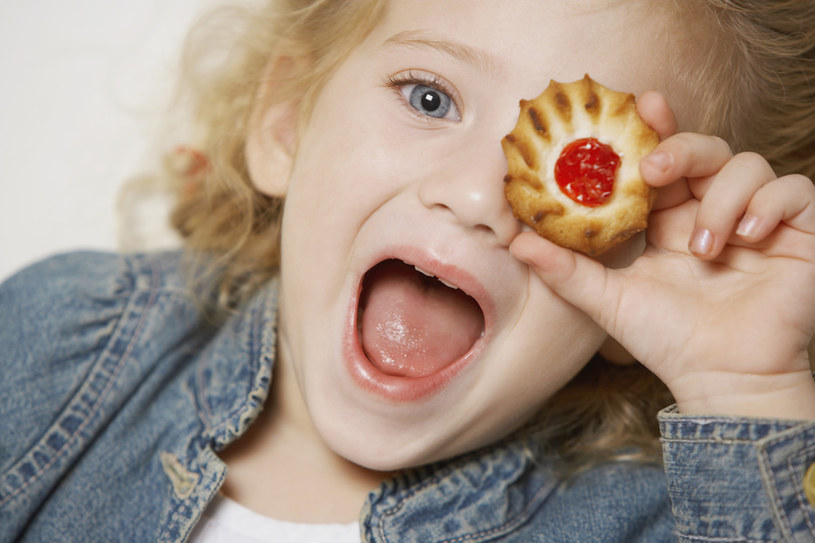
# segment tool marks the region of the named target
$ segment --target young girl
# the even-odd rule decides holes
[[[805,541],[815,536],[815,390],[806,349],[815,325],[815,188],[804,175],[815,176],[815,11],[810,0],[780,2],[724,1],[393,0],[280,0],[245,12],[238,42],[197,84],[196,119],[203,128],[201,166],[187,169],[173,221],[186,240],[185,257],[169,253],[126,256],[79,254],[55,257],[17,274],[0,289],[0,334],[4,377],[0,386],[0,538],[4,540],[261,541],[699,541]],[[555,246],[520,226],[502,195],[506,164],[499,142],[517,120],[519,99],[535,97],[551,80],[572,81],[587,73],[608,87],[637,94],[639,112],[663,141],[641,165],[643,177],[660,191],[647,233],[600,262]],[[612,338],[643,365],[632,364],[611,353]],[[654,458],[656,410],[659,416],[663,463]]]

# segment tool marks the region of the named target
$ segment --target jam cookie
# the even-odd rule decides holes
[[[516,218],[533,228],[538,234],[562,246],[593,256],[601,254],[645,228],[656,191],[642,181],[638,164],[659,142],[657,134],[637,114],[634,94],[613,91],[595,82],[587,74],[583,79],[569,83],[551,82],[541,95],[532,100],[521,100],[519,119],[514,129],[501,140],[508,163],[508,173],[505,179],[505,194]]]

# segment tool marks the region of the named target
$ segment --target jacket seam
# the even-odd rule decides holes
[[[793,488],[793,492],[798,502],[802,509],[804,519],[811,533],[815,534],[815,529],[809,515],[806,513],[807,509],[812,507],[804,495],[803,497],[801,493],[797,488]],[[800,452],[800,453],[794,457],[807,456],[815,449],[815,447],[808,447]],[[787,464],[787,468],[790,474],[794,474],[795,470],[792,464],[793,458],[788,458],[786,462]],[[785,513],[784,515],[785,519],[787,516]]]
[[[742,538],[714,537],[689,535],[678,533],[677,536],[680,541],[689,541],[711,543],[773,543],[773,540],[762,539]]]
[[[774,510],[772,514],[778,521],[782,525],[782,529],[785,533],[785,538],[792,533],[792,527],[785,513],[783,515],[783,505],[777,491],[772,473],[772,469],[769,457],[765,449],[760,449],[758,453],[764,466],[768,466],[767,483],[771,490],[769,493]]]
[[[484,537],[489,537],[502,532],[513,529],[524,524],[529,519],[529,511],[536,509],[539,505],[541,494],[547,494],[552,490],[544,484],[527,503],[522,510],[502,524],[483,530],[463,535],[450,539],[443,539],[438,543],[454,543],[473,540]],[[405,501],[424,489],[441,482],[446,473],[454,471],[457,465],[465,461],[460,459],[441,470],[418,486],[410,488],[409,492],[398,500],[398,503],[384,511],[376,527],[379,537],[386,541],[392,541],[385,532],[384,522],[387,517],[393,517],[404,507]],[[489,450],[495,450],[494,446]]]
[[[540,495],[545,489],[541,489],[526,505],[520,512],[502,524],[490,528],[449,539],[440,540],[439,543],[454,543],[473,540],[484,537],[490,537],[494,535],[508,530],[512,530],[528,521],[528,512],[537,507]],[[405,500],[413,496],[420,490],[439,482],[442,479],[436,475],[399,500],[398,504],[392,507],[382,514],[382,520],[378,523],[377,530],[381,538],[386,541],[392,541],[385,532],[383,522],[386,517],[392,517],[403,508]]]
[[[98,413],[134,347],[147,319],[147,311],[141,311],[138,322],[124,352],[108,378],[104,388],[96,398],[92,408],[66,440],[62,447],[53,454],[49,461],[23,480],[21,484],[0,501],[0,507],[4,506],[37,482],[53,465],[65,455],[76,442],[78,438]],[[135,287],[130,295],[125,309],[118,315],[116,329],[110,335],[101,354],[96,360],[94,369],[82,383],[87,383],[93,374],[99,371],[99,361],[109,355],[110,346],[113,340],[121,330],[122,317],[129,312],[139,290]],[[55,429],[63,419],[68,411],[67,407],[35,444],[11,467],[3,478],[8,480],[10,474],[19,473],[19,468],[36,449],[41,446],[47,437],[53,435]],[[150,307],[154,302],[158,293],[157,282],[157,275],[151,262],[150,274],[152,279],[150,285],[150,296],[144,307]],[[68,404],[69,406],[75,403],[77,395],[81,390],[81,385]]]
[[[765,491],[769,496],[773,506],[772,517],[781,524],[780,528],[785,532],[785,537],[790,538],[794,537],[795,531],[788,513],[785,508],[782,499],[776,480],[775,474],[777,470],[771,460],[768,450],[769,446],[775,444],[781,444],[788,439],[788,435],[780,435],[766,441],[758,450],[760,461],[759,467],[762,474]],[[810,533],[815,533],[815,529],[807,513],[808,505],[793,482],[790,492],[801,508],[802,515]],[[792,464],[793,460],[802,456],[806,456],[815,449],[812,445],[792,455],[785,455],[784,463],[789,479],[794,482],[795,470]],[[803,473],[798,476],[803,477]]]
[[[227,412],[216,417],[215,412],[212,408],[209,396],[204,393],[205,388],[203,372],[205,368],[199,364],[195,370],[196,401],[200,408],[199,417],[211,438],[217,441],[226,437],[220,434],[229,433],[232,426],[236,424],[235,419],[239,419],[234,429],[238,430],[242,428],[240,422],[246,414],[253,420],[257,417],[268,393],[268,383],[261,402],[255,401],[255,396],[259,390],[258,385],[259,377],[264,370],[264,366],[259,360],[262,342],[257,336],[263,333],[261,327],[253,324],[247,332],[250,344],[247,350],[252,355],[248,357],[250,374],[245,395],[241,394],[242,401],[233,407]],[[257,320],[263,321],[263,308],[254,308],[251,312],[252,318],[246,320],[253,323]],[[246,430],[248,424],[241,429]],[[238,436],[232,436],[233,440]]]
[[[744,439],[712,438],[668,438],[662,437],[661,441],[667,444],[674,443],[697,444],[737,445],[755,445],[755,440]]]

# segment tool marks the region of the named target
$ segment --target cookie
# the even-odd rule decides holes
[[[647,221],[656,191],[644,183],[639,172],[639,163],[659,142],[658,135],[637,114],[634,94],[613,91],[597,83],[587,75],[583,79],[569,83],[551,82],[541,95],[532,100],[521,100],[519,117],[515,127],[501,142],[508,164],[508,173],[505,178],[505,194],[516,218],[533,228],[538,234],[562,246],[593,256],[600,255],[647,227]]]

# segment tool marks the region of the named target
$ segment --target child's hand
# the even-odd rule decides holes
[[[651,93],[640,100],[640,113],[660,134],[663,141],[641,167],[644,179],[661,190],[650,219],[645,252],[627,268],[615,270],[580,254],[565,250],[529,232],[518,236],[510,248],[515,256],[528,263],[544,282],[566,300],[583,310],[669,386],[682,412],[815,419],[815,389],[806,348],[815,331],[815,186],[804,176],[776,177],[765,159],[755,154],[733,155],[728,145],[718,138],[688,133],[673,135],[675,122],[662,97]]]

